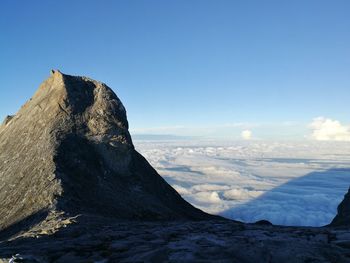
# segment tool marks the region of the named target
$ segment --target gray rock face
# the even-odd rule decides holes
[[[83,77],[72,77],[53,70],[51,76],[41,85],[33,97],[13,116],[7,117],[0,127],[0,262],[193,262],[273,262],[350,262],[349,192],[339,207],[339,212],[333,223],[340,226],[347,225],[341,228],[280,227],[271,225],[266,221],[261,221],[256,224],[243,224],[211,216],[193,207],[181,198],[157,173],[140,154],[135,151],[129,132],[125,109],[116,95],[105,84]],[[168,222],[162,219],[176,219]],[[196,222],[185,219],[202,220]]]
[[[51,76],[41,84],[34,96],[12,117],[8,117],[0,127],[0,230],[42,213],[51,214],[95,214],[122,219],[203,219],[212,217],[193,207],[181,198],[179,194],[165,182],[149,164],[134,148],[128,129],[128,123],[124,106],[111,89],[104,84],[85,77],[68,76],[58,71],[52,71]]]
[[[349,190],[347,194],[345,195],[344,199],[340,204],[338,207],[338,212],[336,216],[333,220],[331,224],[333,226],[350,226],[350,187]]]

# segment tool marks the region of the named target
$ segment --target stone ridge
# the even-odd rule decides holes
[[[135,150],[129,133],[125,107],[112,90],[106,84],[84,77],[70,76],[55,70],[48,79],[44,81],[31,99],[24,104],[15,116],[7,118],[0,128],[0,215],[0,230],[16,223],[24,221],[42,212],[74,215],[81,214],[92,214],[122,219],[146,219],[150,220],[177,219],[204,219],[213,217],[195,208],[181,198],[179,194],[165,182],[142,156]]]

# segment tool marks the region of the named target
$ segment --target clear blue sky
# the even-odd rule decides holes
[[[323,116],[345,123],[350,123],[350,1],[325,1],[319,0],[281,1],[183,0],[165,1],[140,0],[108,1],[37,1],[1,0],[0,5],[0,117],[13,113],[32,95],[39,85],[49,74],[50,68],[57,68],[68,74],[86,75],[104,82],[114,90],[126,106],[130,125],[134,133],[171,133],[175,134],[236,136],[241,129],[250,129],[258,137],[302,137],[307,130],[306,126],[314,117]]]

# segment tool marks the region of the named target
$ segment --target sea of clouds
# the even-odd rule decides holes
[[[330,223],[336,213],[336,209],[350,185],[350,142],[279,142],[245,141],[175,140],[164,141],[150,140],[134,140],[136,147],[162,176],[171,185],[188,201],[195,206],[210,213],[222,215],[229,218],[246,222],[253,222],[264,219],[276,224],[285,225],[321,226]]]

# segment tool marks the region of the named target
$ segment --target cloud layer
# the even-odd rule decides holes
[[[151,163],[169,184],[173,186],[184,198],[195,206],[210,213],[223,215],[229,218],[247,222],[253,222],[264,219],[268,220],[275,224],[320,226],[330,223],[336,213],[337,206],[342,199],[349,186],[350,170],[350,143],[344,142],[301,142],[297,143],[252,141],[229,142],[217,141],[136,141],[135,146]]]
[[[323,117],[319,117],[314,119],[310,125],[311,130],[312,128],[312,133],[311,137],[316,140],[321,141],[350,141],[350,126],[347,126],[342,124],[338,121]]]

